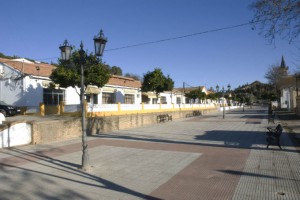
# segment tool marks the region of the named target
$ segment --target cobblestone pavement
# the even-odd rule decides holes
[[[300,199],[300,157],[289,137],[284,133],[281,139],[283,150],[275,146],[266,149],[265,134],[266,126],[273,126],[277,124],[268,124],[266,112],[264,108],[257,107],[252,109],[227,111],[223,120],[221,112],[211,113],[207,115],[132,129],[116,131],[109,134],[101,134],[89,138],[89,153],[91,166],[91,171],[87,172],[79,170],[81,159],[81,143],[80,139],[41,145],[33,145],[0,150],[0,199],[123,199],[249,199]]]

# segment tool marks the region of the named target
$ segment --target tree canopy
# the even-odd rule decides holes
[[[62,87],[68,87],[70,86],[75,88],[75,86],[80,87],[81,67],[82,63],[84,67],[84,86],[87,87],[87,85],[94,85],[98,87],[103,87],[108,81],[110,77],[110,70],[109,66],[99,62],[94,54],[86,54],[88,53],[78,51],[74,51],[72,54],[71,59],[67,61],[59,60],[58,66],[52,73],[50,77],[54,83],[58,84]],[[81,58],[80,53],[82,53],[83,60]]]
[[[195,101],[197,99],[204,100],[206,98],[206,94],[199,89],[194,89],[196,90],[191,90],[191,91],[185,94],[185,96],[189,98],[189,99],[193,99]]]
[[[116,66],[112,66],[111,68],[110,66],[110,72],[112,75],[116,75],[121,76],[123,75],[122,69],[121,68]]]
[[[273,65],[269,67],[265,74],[265,78],[267,79],[269,83],[275,86],[279,86],[277,85],[279,84],[281,79],[286,76],[288,75],[287,68],[284,68],[280,66],[274,65]]]
[[[150,72],[149,70],[144,76],[142,86],[142,91],[146,92],[150,91],[154,91],[158,96],[161,92],[167,91],[169,91],[173,90],[174,86],[174,82],[168,75],[167,77],[162,73],[161,69],[157,68],[153,70],[155,71]]]
[[[142,81],[142,77],[140,75],[131,73],[127,73],[123,76],[127,77],[132,78],[138,81]]]
[[[261,33],[264,37],[268,39],[270,43],[274,42],[277,35],[292,42],[299,36],[300,30],[300,0],[257,0],[249,6],[255,11],[253,21],[255,23],[255,27],[261,28]]]
[[[256,81],[250,84],[246,84],[238,87],[234,90],[231,93],[234,100],[245,103],[249,103],[261,100],[270,101],[276,100],[276,95],[275,91],[274,86],[270,84],[261,83],[258,81]]]

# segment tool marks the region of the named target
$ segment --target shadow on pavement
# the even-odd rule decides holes
[[[5,174],[10,172],[12,168],[20,170],[19,178],[31,184],[36,182],[32,180],[38,177],[33,175],[42,175],[43,179],[43,182],[53,184],[58,183],[53,181],[53,179],[48,179],[47,176],[54,178],[63,180],[87,186],[103,188],[123,193],[129,194],[136,197],[143,198],[147,197],[147,198],[155,200],[160,200],[158,199],[141,193],[125,187],[125,186],[120,185],[78,169],[80,165],[57,159],[44,155],[44,151],[39,151],[39,153],[34,152],[30,152],[16,148],[10,148],[11,153],[5,153],[11,155],[13,159],[7,158],[9,159],[3,158],[0,162],[0,172]],[[32,188],[39,189],[35,192],[37,197],[43,199],[67,199],[67,197],[79,199],[90,199],[76,192],[77,191],[70,190],[66,188],[62,194],[56,193],[52,195],[47,194],[42,191],[47,191],[47,188],[41,188],[41,185],[37,185]],[[40,170],[30,169],[16,165],[22,163],[17,160],[23,160],[28,163],[32,163],[38,165],[48,168],[47,172]],[[7,177],[1,176],[1,179],[11,183],[11,188],[18,188],[22,187],[22,183],[11,180],[7,175]],[[17,193],[12,193],[9,191],[1,192],[1,199],[14,199]],[[53,170],[63,171],[64,175],[57,175],[57,173],[53,173]],[[26,199],[24,195],[22,193],[22,197]],[[75,176],[71,179],[70,175]],[[20,154],[17,156],[14,154],[16,153]],[[13,175],[17,177],[17,174]]]
[[[194,141],[173,140],[165,138],[160,138],[156,137],[151,138],[150,136],[141,134],[138,136],[134,134],[126,133],[126,135],[118,133],[106,134],[101,134],[90,136],[91,137],[113,139],[120,139],[138,141],[155,142],[160,143],[179,144],[192,145],[203,146],[232,148],[253,149],[262,150],[266,150],[267,143],[266,140],[266,136],[265,132],[238,131],[231,131],[216,130],[212,131],[207,131],[202,135],[198,135],[194,137]],[[271,150],[275,150],[289,152],[297,152],[296,150],[286,149],[281,150],[276,146],[270,146],[269,149]],[[282,146],[289,147],[283,141]]]
[[[243,176],[258,177],[263,178],[278,179],[278,178],[279,177],[266,175],[254,173],[241,171],[233,170],[216,170],[223,173],[225,173],[239,176]]]

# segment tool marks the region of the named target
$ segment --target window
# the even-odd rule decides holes
[[[125,94],[125,102],[123,103],[128,104],[134,104],[135,103],[134,100],[134,95],[132,94]]]
[[[56,89],[44,89],[43,92],[43,100],[45,105],[60,105],[58,104],[62,101],[64,101],[64,90]]]
[[[152,100],[152,104],[157,104],[158,100],[157,98],[153,98]]]
[[[191,99],[187,98],[185,100],[187,101],[184,103],[189,104],[191,101]]]
[[[87,94],[89,95],[85,95],[86,102],[94,104],[98,104],[98,94]]]
[[[165,96],[161,96],[160,101],[161,104],[167,104],[166,97]]]
[[[91,103],[91,95],[85,95],[85,98],[87,103]]]
[[[182,98],[178,97],[176,99],[176,104],[181,104],[181,99]]]
[[[109,93],[103,92],[102,95],[102,104],[114,104],[115,102],[115,93]]]

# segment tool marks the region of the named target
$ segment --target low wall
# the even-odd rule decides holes
[[[22,122],[6,123],[0,124],[0,148],[10,147],[22,145],[30,144],[32,139],[32,135],[31,126],[24,121]]]
[[[60,117],[55,120],[42,120],[18,122],[12,122],[0,126],[0,148],[9,147],[27,144],[43,144],[77,138],[82,136],[81,122],[81,118],[70,118]],[[113,131],[138,127],[153,124],[157,124],[157,116],[161,114],[167,114],[172,115],[173,120],[181,118],[192,117],[192,116],[201,115],[212,111],[216,111],[218,109],[204,109],[202,110],[176,111],[170,112],[163,112],[139,114],[125,115],[116,116],[96,117],[87,118],[87,135],[93,135],[103,133],[108,133]]]
[[[78,117],[73,119],[62,120],[40,121],[30,122],[32,129],[32,144],[40,144],[52,142],[61,141],[71,139],[82,136],[81,121]]]
[[[93,135],[103,133],[108,133],[117,130],[127,129],[132,128],[148,125],[159,123],[157,121],[157,116],[161,114],[167,114],[172,115],[172,120],[176,119],[190,117],[197,115],[201,115],[210,112],[218,110],[216,109],[207,109],[205,110],[198,110],[180,111],[166,112],[148,113],[142,114],[126,115],[114,116],[98,117],[88,118],[87,127],[87,132],[89,135]]]

